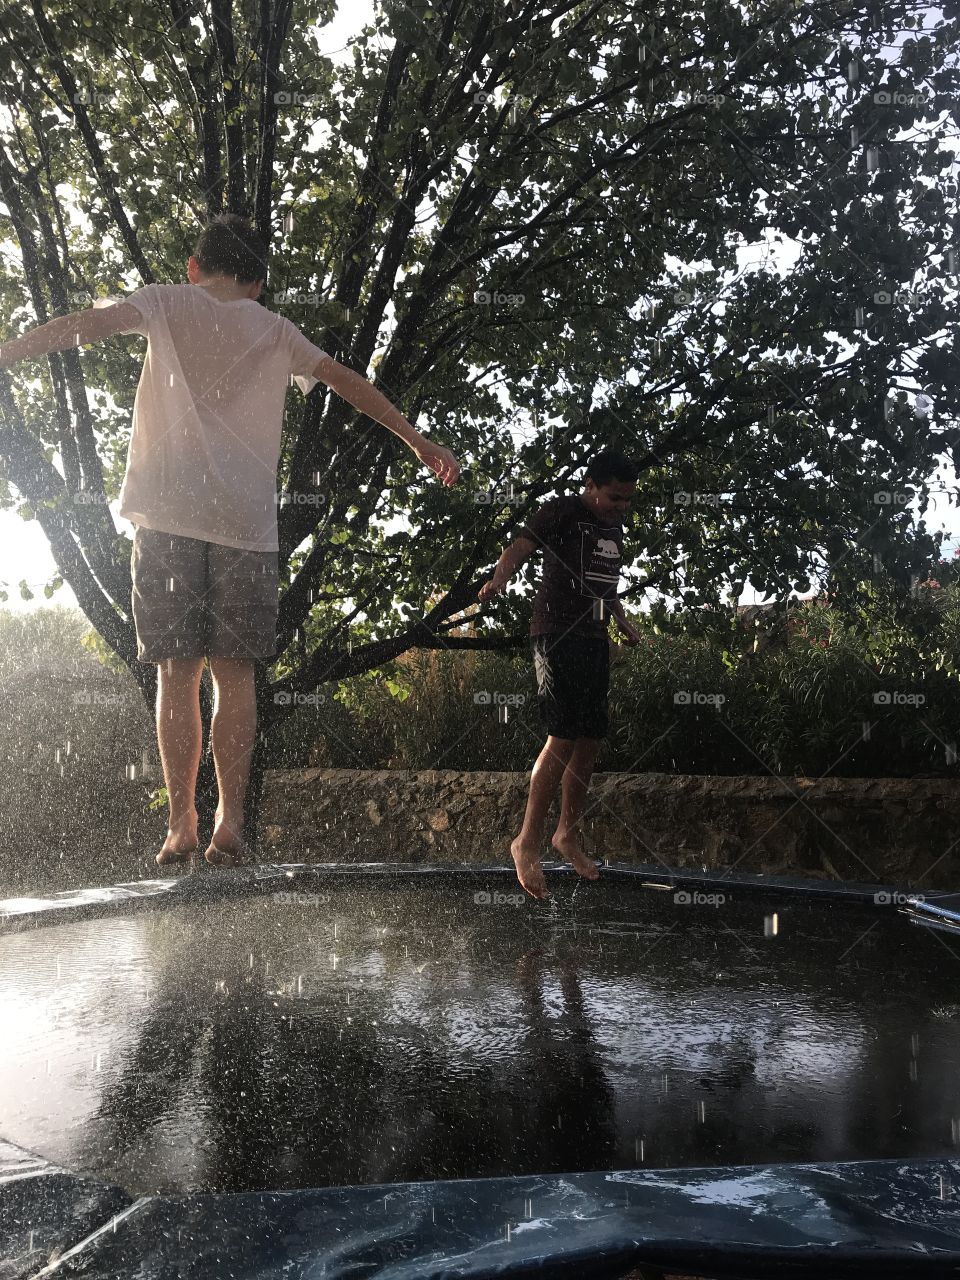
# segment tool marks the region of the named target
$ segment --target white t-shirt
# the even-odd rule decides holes
[[[125,298],[99,299],[96,307],[129,301],[141,314],[142,322],[121,332],[146,335],[149,346],[136,395],[132,431],[120,501],[120,515],[137,525],[247,550],[277,551],[277,478],[285,393],[293,377],[305,396],[317,382],[312,372],[326,352],[312,343],[293,323],[250,298],[219,302],[198,284],[154,284],[141,287]]]

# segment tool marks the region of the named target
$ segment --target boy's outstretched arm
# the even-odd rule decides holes
[[[111,307],[86,309],[55,318],[31,329],[20,337],[0,345],[0,368],[8,367],[21,360],[41,357],[51,352],[90,344],[113,336],[134,324],[141,318],[139,310],[131,304],[122,303]]]
[[[478,593],[479,600],[486,601],[503,591],[519,567],[537,549],[537,544],[530,538],[520,536],[505,548],[495,568],[493,575],[480,589]]]
[[[366,379],[330,356],[324,356],[313,369],[313,376],[323,382],[357,409],[385,427],[404,441],[419,460],[435,472],[445,486],[453,486],[460,474],[460,465],[452,452],[434,443],[416,431],[399,410]]]

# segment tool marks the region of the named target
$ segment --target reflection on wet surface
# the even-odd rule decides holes
[[[589,1170],[956,1154],[959,1135],[960,943],[911,927],[894,912],[754,899],[678,904],[665,894],[609,883],[563,892],[552,908],[513,895],[430,884],[356,886],[328,881],[311,889],[44,928],[0,939],[0,1135],[60,1163],[99,1174],[137,1193],[282,1188]]]

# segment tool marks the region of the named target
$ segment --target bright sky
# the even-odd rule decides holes
[[[46,606],[42,588],[57,569],[38,522],[23,520],[14,512],[0,512],[0,583],[8,592],[7,607],[26,609]],[[348,56],[346,41],[372,18],[373,6],[369,0],[350,0],[350,4],[341,6],[334,20],[319,32],[322,50],[329,56],[338,60]],[[801,246],[791,241],[765,242],[745,246],[738,252],[738,269],[755,270],[763,262],[767,269],[785,273],[797,258]],[[935,495],[926,513],[928,527],[948,530],[950,544],[945,544],[945,554],[949,556],[953,546],[960,542],[960,517],[953,496],[952,472],[942,472],[943,492]],[[77,605],[73,593],[66,584],[54,595],[52,603]],[[36,594],[33,602],[22,601],[17,584],[23,579]],[[118,528],[132,537],[133,527],[117,515],[115,502],[112,507]],[[749,587],[740,598],[743,603],[752,603],[759,597]],[[926,25],[931,27],[940,15],[928,9]],[[680,273],[684,264],[668,259],[668,265]]]

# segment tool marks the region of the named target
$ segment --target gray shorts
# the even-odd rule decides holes
[[[279,592],[277,552],[247,551],[136,525],[131,560],[133,586],[132,602],[140,662],[159,662],[167,659],[208,655],[261,661],[275,656]]]

